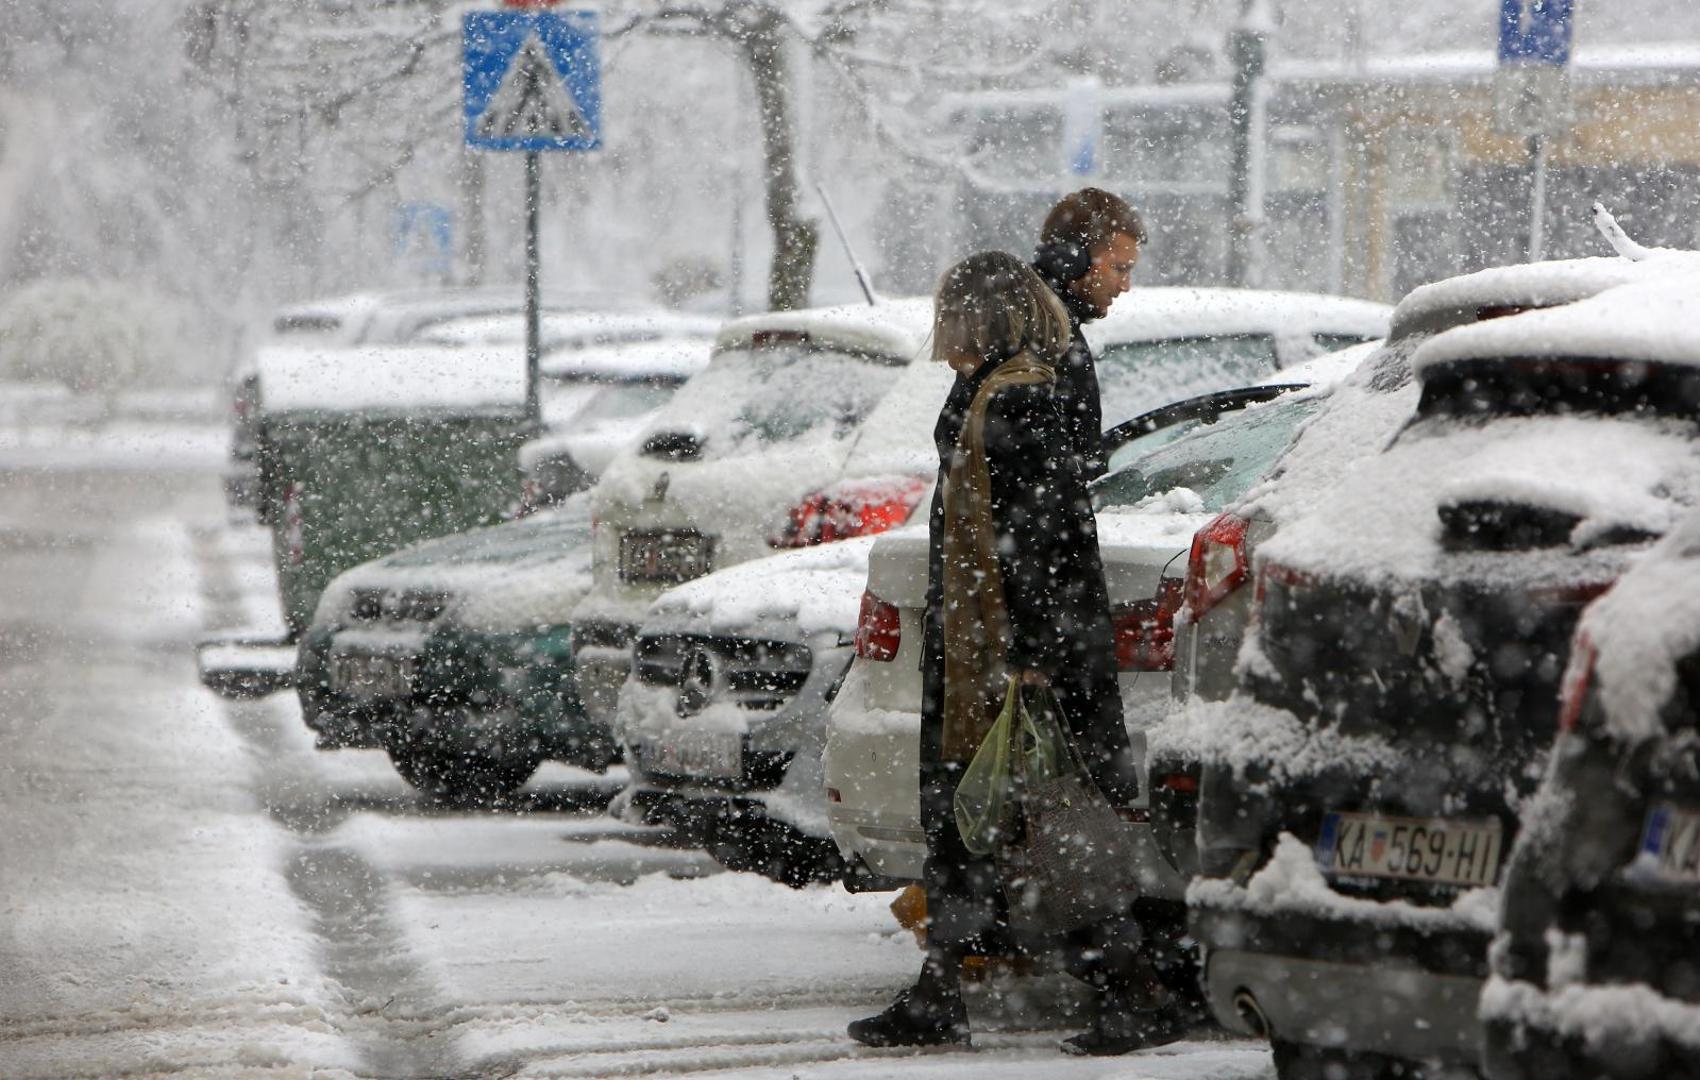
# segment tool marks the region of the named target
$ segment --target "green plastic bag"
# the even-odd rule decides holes
[[[1054,700],[1048,688],[1022,688],[1017,678],[1011,677],[1002,710],[963,774],[954,794],[953,807],[957,827],[967,850],[978,855],[991,855],[1019,824],[1020,792],[1023,784],[1058,776],[1069,767],[1069,749],[1057,718]]]

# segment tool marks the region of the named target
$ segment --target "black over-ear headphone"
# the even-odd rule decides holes
[[[1091,268],[1091,257],[1085,246],[1071,239],[1058,238],[1040,243],[1036,251],[1035,266],[1043,276],[1063,284],[1068,284],[1085,277]]]

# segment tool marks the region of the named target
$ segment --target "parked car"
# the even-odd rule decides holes
[[[524,507],[528,510],[560,502],[576,492],[588,489],[617,456],[635,447],[650,421],[683,384],[707,365],[713,340],[705,336],[679,336],[650,341],[589,346],[552,352],[541,370],[549,390],[543,401],[544,434],[520,447],[520,465],[525,477]],[[586,392],[565,400],[568,386],[583,387]]]
[[[526,519],[425,541],[348,570],[329,583],[301,640],[296,679],[303,717],[321,749],[383,748],[406,780],[434,799],[475,803],[505,798],[526,782],[543,759],[558,759],[600,772],[619,757],[605,727],[585,720],[575,688],[571,614],[588,589],[591,525],[586,495]]]
[[[867,306],[769,313],[731,321],[720,331],[709,366],[675,394],[650,425],[636,451],[617,458],[592,491],[596,530],[592,591],[579,615],[581,686],[592,714],[612,724],[620,689],[631,669],[631,646],[648,604],[672,586],[768,553],[788,509],[807,494],[838,478],[859,426],[922,350],[930,325],[930,304],[912,298]]]
[[[610,499],[604,519],[616,522],[605,541],[608,558],[598,560],[598,584],[588,604],[599,644],[592,708],[613,710],[631,665],[630,647],[647,607],[663,587],[759,555],[772,547],[796,547],[876,532],[904,519],[931,488],[937,467],[930,432],[952,376],[942,365],[912,365],[879,401],[851,439],[825,457],[812,456],[808,472],[771,470],[759,489],[751,488],[738,472],[696,473],[691,496],[698,504],[686,542],[700,546],[713,537],[713,556],[684,567],[669,565],[666,582],[623,580],[615,561],[626,503],[639,499],[662,474],[675,486],[683,473],[653,452],[618,467],[622,499]],[[1106,318],[1087,325],[1086,334],[1097,352],[1105,414],[1111,424],[1192,393],[1255,382],[1345,343],[1384,334],[1390,309],[1375,303],[1309,294],[1225,289],[1151,288],[1130,295]],[[921,353],[930,313],[925,301],[907,301],[905,357]],[[790,319],[782,332],[794,334],[850,315],[864,326],[872,309],[854,308]],[[731,337],[764,332],[773,315],[728,326]],[[645,535],[673,537],[644,523]],[[667,452],[666,438],[655,444]]]
[[[1306,507],[1392,438],[1415,407],[1418,390],[1408,364],[1415,349],[1439,331],[1479,321],[1573,302],[1614,286],[1670,269],[1620,258],[1590,258],[1493,268],[1418,287],[1395,307],[1389,339],[1369,356],[1362,347],[1333,354],[1359,369],[1334,395],[1329,407],[1311,421],[1270,477],[1196,533],[1188,555],[1183,608],[1175,623],[1175,669],[1171,683],[1178,707],[1148,734],[1148,764],[1154,783],[1153,827],[1161,845],[1194,870],[1198,868],[1195,831],[1200,793],[1220,785],[1234,789],[1233,771],[1204,765],[1212,749],[1233,742],[1236,720],[1233,712],[1193,712],[1187,703],[1222,701],[1235,690],[1235,666],[1251,611],[1250,568],[1259,546],[1276,532],[1281,519]],[[1208,850],[1231,860],[1239,855],[1223,844]],[[1206,866],[1208,874],[1226,873],[1227,867]]]
[[[1497,940],[1490,952],[1492,974],[1481,1000],[1488,1074],[1494,1080],[1666,1080],[1700,1077],[1700,685],[1700,515],[1692,514],[1583,613],[1558,709],[1558,734],[1541,788],[1522,808],[1520,832],[1505,874]]]
[[[1516,808],[1541,774],[1560,674],[1579,610],[1689,507],[1700,505],[1700,454],[1694,404],[1700,400],[1700,334],[1689,315],[1695,283],[1682,278],[1616,287],[1574,304],[1453,328],[1421,344],[1411,362],[1421,390],[1413,415],[1394,440],[1282,526],[1257,552],[1253,624],[1241,653],[1238,690],[1222,704],[1209,764],[1232,773],[1232,782],[1206,786],[1198,813],[1202,880],[1189,893],[1212,1009],[1225,1025],[1269,1036],[1282,1078],[1398,1069],[1435,1074],[1475,1068],[1482,1048],[1477,1011],[1503,858],[1516,834]]]

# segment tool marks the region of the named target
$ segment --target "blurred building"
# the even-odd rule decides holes
[[[1261,284],[1394,299],[1422,281],[1525,257],[1532,160],[1525,140],[1496,130],[1493,101],[1494,55],[1486,51],[1274,65],[1268,78],[1268,123],[1261,161],[1266,194],[1258,239],[1263,252]],[[1146,214],[1153,234],[1139,278],[1149,284],[1220,284],[1226,279],[1230,144],[1227,83],[1194,82],[1175,85],[1008,91],[956,96],[939,104],[936,123],[953,137],[962,163],[954,193],[936,201],[934,217],[958,251],[987,246],[1026,250],[1050,201],[1066,190],[1091,182],[1125,194]],[[1649,245],[1700,245],[1700,45],[1578,48],[1572,68],[1572,121],[1551,136],[1545,225],[1549,258],[1604,253],[1587,211],[1594,200],[1605,202],[1635,238]]]

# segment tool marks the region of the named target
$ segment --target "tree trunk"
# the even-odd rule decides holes
[[[817,223],[799,216],[796,141],[791,114],[791,71],[784,52],[783,24],[777,15],[764,15],[742,28],[739,44],[753,73],[763,145],[765,194],[767,217],[773,234],[774,252],[769,277],[768,302],[772,310],[787,310],[808,306],[818,240]]]

